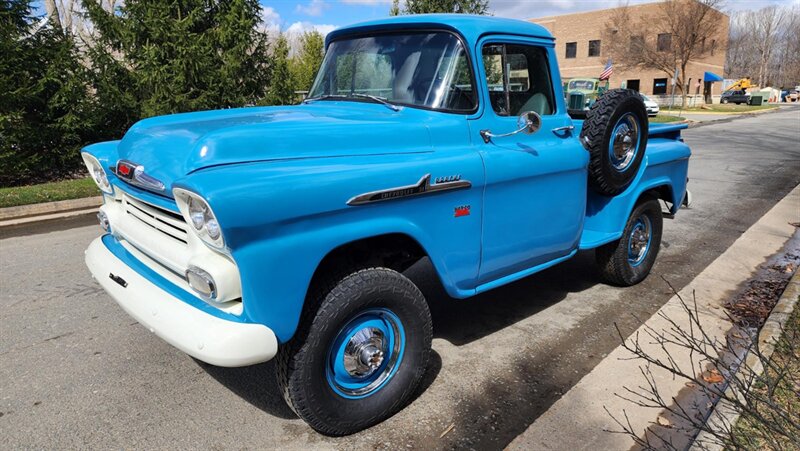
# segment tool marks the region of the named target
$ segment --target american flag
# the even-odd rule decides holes
[[[604,69],[601,73],[599,77],[600,80],[609,80],[613,72],[613,67],[611,58],[609,58],[607,63]]]

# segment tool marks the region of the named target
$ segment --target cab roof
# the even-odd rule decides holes
[[[487,16],[460,14],[424,14],[420,15],[404,15],[358,23],[339,28],[328,34],[326,38],[326,47],[332,41],[342,36],[379,30],[444,29],[459,32],[469,44],[474,44],[484,35],[493,34],[518,35],[553,40],[554,38],[548,30],[540,25],[525,21]]]

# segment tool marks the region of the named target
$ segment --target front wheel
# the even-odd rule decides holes
[[[370,268],[354,272],[325,286],[311,302],[319,306],[313,314],[306,315],[295,338],[281,348],[277,362],[278,379],[287,402],[299,416],[318,432],[329,435],[345,435],[357,432],[382,421],[398,411],[411,397],[425,372],[431,348],[432,322],[427,303],[419,289],[401,273],[385,268]]]
[[[597,248],[596,253],[596,259],[603,278],[610,283],[620,286],[632,286],[644,280],[650,272],[660,248],[663,224],[663,220],[660,202],[654,197],[648,196],[641,199],[631,214],[620,239]]]

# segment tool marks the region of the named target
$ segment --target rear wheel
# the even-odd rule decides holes
[[[640,200],[628,219],[626,226],[620,239],[596,249],[596,259],[603,278],[610,283],[621,286],[630,286],[638,283],[645,279],[651,270],[660,249],[663,221],[660,202],[655,197],[647,196]]]
[[[298,415],[317,431],[329,435],[345,435],[357,432],[382,421],[396,412],[408,401],[418,385],[426,369],[431,346],[432,332],[431,316],[422,293],[411,281],[398,272],[384,268],[370,268],[357,271],[327,285],[330,289],[321,289],[317,298],[318,309],[304,319],[296,337],[281,349],[277,363],[278,379],[288,403]]]

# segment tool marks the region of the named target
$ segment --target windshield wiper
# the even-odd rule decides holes
[[[319,100],[343,100],[356,98],[363,99],[368,99],[386,106],[394,111],[398,111],[402,108],[388,101],[388,99],[381,97],[367,94],[357,93],[353,93],[349,96],[338,94],[328,94],[306,98],[302,103],[307,103]]]
[[[368,94],[356,93],[351,94],[353,97],[370,99],[374,101],[382,104],[394,111],[398,111],[401,109],[399,106],[395,105],[390,102],[386,98],[372,95]]]
[[[316,97],[311,97],[304,99],[302,103],[308,103],[319,100],[338,99],[345,99],[348,97],[343,95],[325,94],[326,95],[314,96]]]

